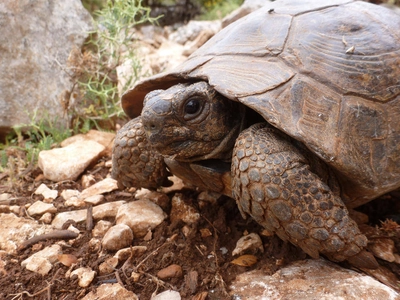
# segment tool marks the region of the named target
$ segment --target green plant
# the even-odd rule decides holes
[[[201,3],[203,10],[202,14],[199,17],[200,20],[210,20],[221,19],[228,14],[240,6],[244,1],[245,0],[199,0]]]
[[[119,92],[123,92],[137,80],[141,67],[139,61],[136,57],[134,44],[135,36],[134,27],[148,22],[153,23],[157,18],[150,18],[150,9],[143,6],[140,0],[116,0],[107,2],[107,6],[98,11],[94,12],[95,19],[94,23],[95,29],[90,35],[83,58],[83,63],[79,68],[83,68],[78,80],[79,94],[78,105],[70,112],[72,116],[72,128],[76,131],[85,132],[89,129],[94,127],[98,129],[114,129],[115,122],[123,115],[119,100],[120,96]],[[125,79],[125,83],[118,91],[117,69],[122,64],[131,70],[131,74]]]
[[[35,110],[33,114],[29,115],[30,119],[29,124],[21,124],[13,127],[13,132],[8,134],[4,144],[0,144],[0,173],[6,174],[9,180],[10,186],[14,187],[18,180],[33,168],[37,162],[39,151],[50,149],[58,144],[71,135],[71,131],[67,128],[62,127],[57,120],[46,114],[40,118]]]

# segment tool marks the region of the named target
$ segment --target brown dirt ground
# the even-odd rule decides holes
[[[229,299],[228,286],[237,274],[254,269],[260,269],[267,275],[271,275],[279,269],[293,261],[307,258],[306,254],[297,248],[280,240],[276,236],[269,237],[261,235],[264,247],[264,253],[256,253],[257,263],[250,267],[240,266],[230,263],[234,259],[231,254],[239,238],[246,232],[262,233],[262,228],[251,219],[243,220],[234,201],[226,197],[221,197],[216,204],[198,205],[196,200],[197,191],[183,190],[184,198],[199,210],[201,217],[200,222],[191,228],[190,233],[186,236],[182,233],[183,223],[172,224],[168,218],[154,230],[151,241],[135,239],[132,246],[143,245],[148,247],[142,255],[133,257],[130,261],[120,263],[114,273],[102,276],[97,275],[91,285],[87,288],[78,287],[77,278],[66,279],[65,274],[69,268],[58,262],[48,275],[42,276],[20,267],[22,261],[39,250],[57,241],[51,240],[40,242],[19,252],[18,255],[7,255],[5,259],[7,263],[5,269],[6,273],[0,277],[0,299],[31,299],[26,292],[36,295],[32,299],[80,299],[102,283],[122,283],[125,288],[134,292],[142,299],[150,299],[153,293],[171,289],[179,291],[183,299]],[[55,184],[45,180],[35,180],[35,178],[42,178],[40,169],[36,168],[24,176],[17,185],[9,186],[4,178],[0,185],[0,192],[11,192],[18,200],[20,206],[41,199],[41,196],[31,194],[42,182],[61,191],[68,189],[83,190],[80,181]],[[64,254],[74,254],[79,260],[78,266],[89,266],[98,273],[100,263],[115,254],[109,252],[107,256],[99,257],[99,251],[90,248],[88,242],[91,238],[91,231],[86,229],[86,224],[75,224],[81,231],[81,236],[75,240],[70,248],[64,248]],[[385,201],[376,201],[360,209],[370,214],[370,220],[376,223],[390,213],[394,218],[400,216],[399,195],[385,196]],[[179,264],[183,270],[183,277],[164,280],[158,279],[156,275],[159,270],[172,264]],[[85,174],[94,174],[97,181],[105,178],[109,171],[102,162],[110,158],[103,158],[99,164],[88,170]],[[115,191],[106,195],[106,201],[121,200],[121,196],[128,201],[134,197],[120,191]],[[59,212],[71,209],[63,206],[63,199],[59,197],[54,201]],[[400,278],[398,265],[381,262],[391,268],[394,273]],[[206,228],[213,234],[205,238],[201,236],[200,229]],[[133,271],[142,275],[136,283],[130,276]],[[398,245],[399,230],[395,230],[395,240]],[[191,280],[194,270],[198,275],[198,280]],[[220,249],[224,247],[228,250],[225,255]],[[169,206],[165,213],[171,212]]]

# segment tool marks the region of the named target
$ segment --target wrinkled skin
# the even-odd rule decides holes
[[[367,239],[359,230],[355,222],[349,217],[347,208],[340,197],[340,184],[330,168],[301,144],[265,122],[254,124],[257,119],[256,115],[239,103],[226,99],[218,93],[205,81],[191,84],[178,84],[166,90],[156,90],[146,96],[141,117],[131,121],[119,132],[116,138],[113,157],[113,177],[126,186],[147,187],[154,188],[166,182],[168,172],[164,171],[166,166],[174,174],[193,185],[225,194],[235,199],[243,215],[249,215],[264,227],[301,248],[312,257],[317,258],[320,253],[335,261],[347,260],[355,266],[365,268],[377,268],[378,264],[372,255],[365,250]],[[134,146],[141,143],[140,147]]]

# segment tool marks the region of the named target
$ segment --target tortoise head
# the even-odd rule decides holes
[[[240,104],[224,97],[218,93],[206,82],[199,82],[188,84],[177,84],[165,90],[155,90],[146,95],[142,112],[142,121],[147,137],[153,148],[164,156],[178,160],[190,162],[207,159],[230,159],[231,152],[236,138],[241,128],[242,121],[244,117],[240,108]]]

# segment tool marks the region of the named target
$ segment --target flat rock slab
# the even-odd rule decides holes
[[[94,161],[99,158],[102,153],[105,149],[103,145],[91,140],[86,140],[84,141],[78,141],[63,148],[57,148],[49,150],[44,150],[39,153],[38,164],[47,179],[57,182],[67,180],[76,180],[81,173]]]
[[[235,299],[250,300],[262,299],[311,300],[317,299],[322,300],[334,299],[339,300],[391,300],[400,299],[400,295],[392,289],[369,276],[358,273],[348,269],[345,269],[333,263],[321,259],[319,260],[311,260],[299,261],[280,270],[271,276],[267,276],[262,272],[257,270],[241,274],[236,279],[230,286],[231,294]]]

